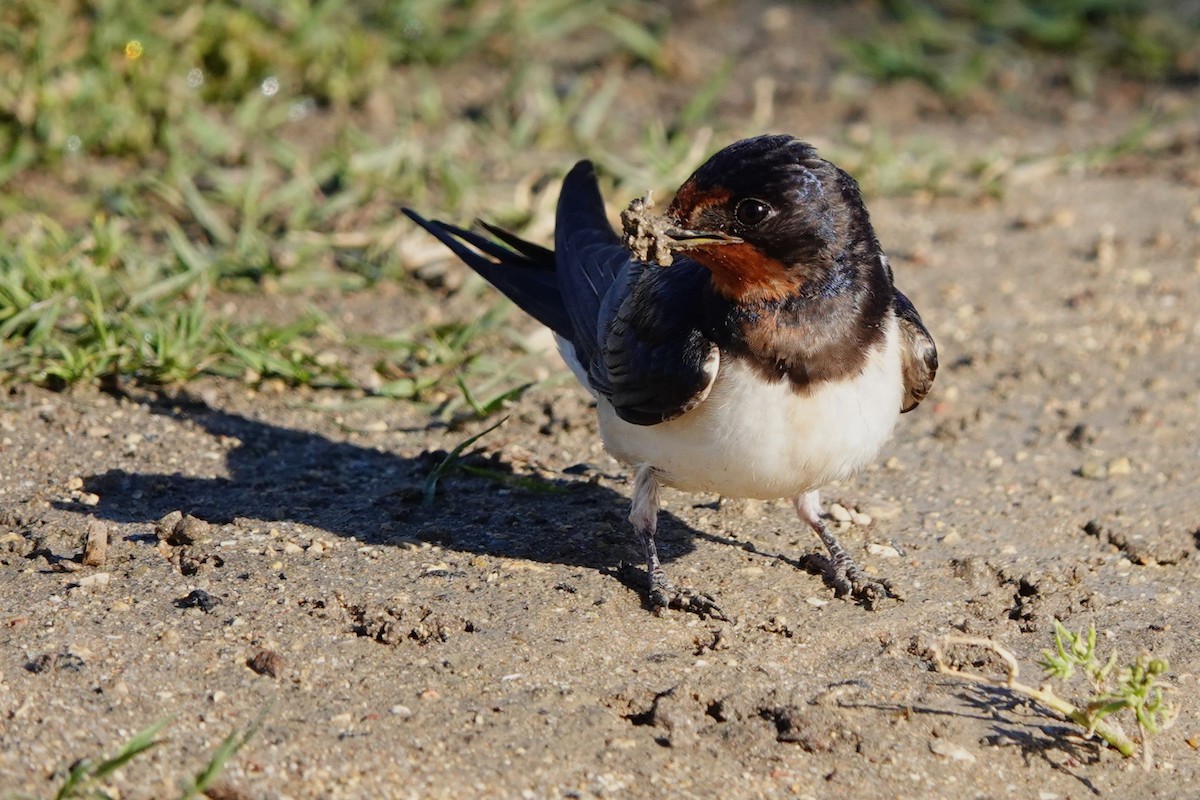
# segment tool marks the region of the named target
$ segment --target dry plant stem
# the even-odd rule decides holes
[[[1019,666],[1015,656],[1001,645],[991,639],[971,637],[947,637],[942,641],[946,645],[959,645],[979,647],[994,653],[1006,663],[1006,674],[1003,679],[958,669],[946,663],[941,647],[935,643],[932,648],[936,665],[939,672],[973,682],[1001,687],[1025,696],[1062,715],[1086,730],[1094,733],[1126,757],[1135,756],[1138,746],[1119,729],[1108,723],[1091,719],[1088,714],[1071,703],[1057,696],[1049,686],[1038,688],[1017,681]]]
[[[1151,748],[1151,742],[1147,731],[1140,719],[1135,717],[1140,740],[1142,744],[1142,766],[1145,771],[1150,771],[1153,767],[1153,756]]]

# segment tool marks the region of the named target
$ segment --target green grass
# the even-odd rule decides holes
[[[35,216],[29,228],[0,255],[0,336],[7,344],[0,354],[0,367],[10,378],[57,386],[101,379],[131,379],[152,384],[184,382],[202,373],[238,376],[252,370],[258,378],[281,378],[294,383],[346,384],[333,366],[322,364],[306,346],[315,340],[319,319],[310,316],[284,327],[234,323],[208,311],[206,301],[217,273],[210,261],[192,256],[190,244],[176,234],[173,249],[152,260],[130,243],[129,227],[121,219],[97,218],[84,231],[68,231],[47,216]]]
[[[138,732],[121,746],[114,755],[98,760],[83,757],[70,766],[60,786],[53,796],[53,800],[111,800],[122,796],[120,792],[111,793],[111,782],[119,780],[121,769],[161,743],[158,736],[170,723],[170,719],[163,719]],[[194,800],[212,786],[230,760],[243,748],[260,729],[271,706],[267,706],[245,731],[234,729],[216,748],[198,772],[180,786],[179,800]],[[18,794],[13,800],[34,800]]]
[[[1131,80],[1166,81],[1187,77],[1189,68],[1194,72],[1200,29],[1195,18],[1183,19],[1140,0],[936,0],[879,0],[880,20],[865,36],[845,40],[842,48],[853,68],[881,80],[915,79],[954,99],[995,83],[998,76],[1014,64],[1035,59],[1062,59],[1062,74],[1079,95],[1093,92],[1097,74],[1107,72]]]
[[[466,219],[498,193],[482,186],[480,153],[556,147],[577,152],[598,139],[616,84],[596,98],[589,77],[563,92],[549,69],[516,67],[538,42],[578,39],[591,59],[662,70],[658,44],[666,19],[650,2],[603,2],[586,9],[565,0],[530,2],[372,2],[216,0],[197,5],[151,2],[13,0],[0,8],[0,371],[6,379],[58,387],[114,379],[150,384],[183,383],[204,374],[350,389],[345,334],[299,299],[295,323],[272,325],[253,315],[238,319],[223,313],[217,298],[232,293],[280,292],[315,297],[369,290],[380,281],[401,281],[411,303],[437,302],[414,280],[404,245],[420,234],[397,218],[396,204],[457,209]],[[504,397],[509,391],[479,351],[501,324],[490,314],[486,324],[404,324],[404,342],[349,336],[351,348],[377,363],[384,396],[414,400],[462,385],[461,400],[479,414],[497,405],[466,387]],[[438,78],[465,58],[496,74],[501,101],[481,113],[462,106],[456,87]],[[531,219],[530,210],[499,206],[495,218],[518,226]],[[566,158],[543,167],[562,170]]]

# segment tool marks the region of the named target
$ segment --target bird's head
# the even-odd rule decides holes
[[[846,249],[856,205],[861,209],[857,186],[844,172],[816,155],[815,148],[788,135],[771,135],[742,140],[716,153],[681,186],[665,215],[677,228],[673,249],[682,251],[709,270],[717,292],[736,302],[778,299],[805,290],[806,285],[827,279]]]

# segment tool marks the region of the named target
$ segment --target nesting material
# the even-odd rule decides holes
[[[671,265],[674,259],[673,252],[679,245],[666,232],[672,226],[664,217],[654,212],[654,204],[651,193],[647,192],[644,196],[634,199],[621,214],[624,244],[639,261],[666,267]]]

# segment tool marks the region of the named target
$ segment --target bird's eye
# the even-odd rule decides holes
[[[746,198],[739,201],[735,208],[734,215],[737,221],[743,226],[750,227],[758,225],[770,215],[772,208],[765,202],[756,198]]]

